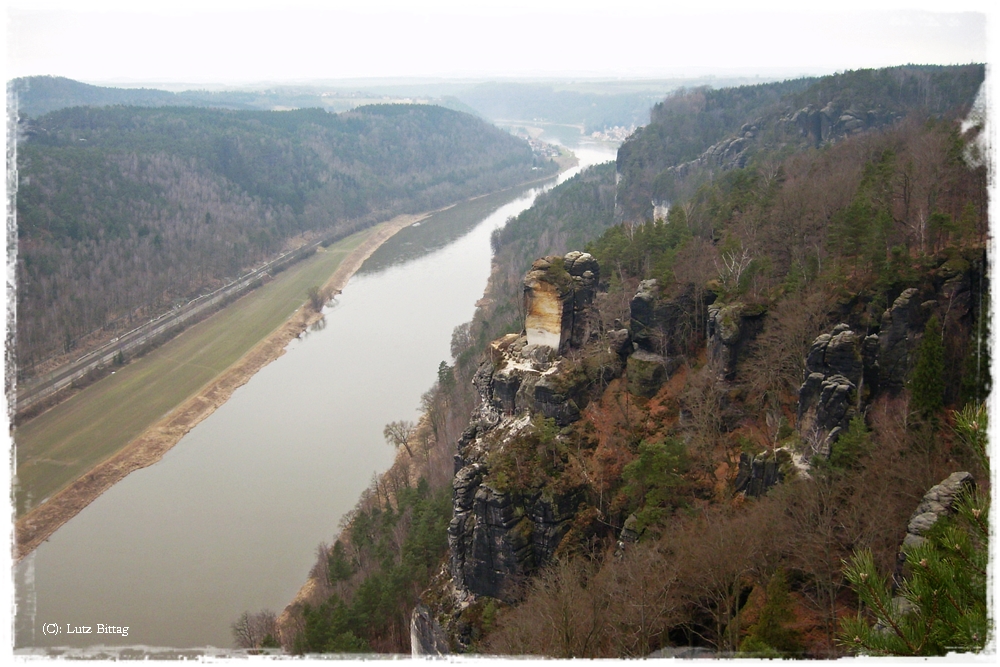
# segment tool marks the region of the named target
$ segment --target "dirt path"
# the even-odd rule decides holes
[[[20,560],[109,488],[133,471],[154,464],[189,431],[227,401],[235,391],[266,365],[283,354],[286,345],[323,316],[304,304],[286,321],[230,367],[120,450],[22,517],[15,525],[15,559]],[[398,231],[432,214],[402,215],[377,226],[364,242],[345,257],[323,288],[325,293],[334,294],[343,289],[347,282],[375,250]]]

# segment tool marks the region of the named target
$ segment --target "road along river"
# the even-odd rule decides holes
[[[489,196],[451,208],[397,234],[376,251],[325,312],[323,322],[290,344],[284,355],[261,370],[153,466],[131,473],[67,523],[15,567],[15,647],[19,649],[98,646],[227,647],[233,644],[229,625],[245,610],[282,609],[306,579],[318,543],[333,539],[340,518],[351,509],[374,475],[390,466],[395,452],[383,442],[382,427],[391,420],[416,419],[419,397],[433,384],[439,362],[449,359],[452,328],[470,319],[490,272],[490,232],[530,205],[543,187]],[[582,165],[559,176],[564,181],[583,167],[615,158],[611,145],[572,146]]]

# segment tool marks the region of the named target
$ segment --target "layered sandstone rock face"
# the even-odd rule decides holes
[[[804,454],[806,461],[816,454],[827,458],[854,415],[862,414],[879,393],[898,393],[906,387],[916,361],[917,352],[928,320],[935,314],[941,320],[944,330],[954,336],[973,338],[973,305],[984,293],[982,286],[985,257],[972,255],[971,260],[959,256],[943,262],[929,273],[922,288],[912,287],[902,290],[881,316],[876,333],[862,333],[843,322],[815,339],[806,357],[804,380],[799,390],[798,431],[810,447]],[[961,373],[962,358],[951,358],[946,373]]]
[[[877,335],[862,336],[843,323],[836,326],[830,334],[823,334],[815,339],[806,358],[805,380],[799,391],[798,426],[800,433],[812,449],[806,453],[806,460],[817,454],[828,458],[830,448],[871,394],[870,387],[877,380],[878,370],[877,352],[879,339]]]
[[[563,257],[549,256],[535,261],[524,280],[525,327],[528,344],[548,347],[562,353],[569,346],[578,346],[585,340],[587,333],[585,310],[595,296],[600,273],[596,260],[587,253],[572,251]]]
[[[731,380],[736,376],[738,362],[750,344],[763,328],[766,309],[760,305],[749,305],[739,302],[727,304],[714,303],[708,307],[708,318],[706,330],[706,342],[709,362],[716,370],[720,378]]]

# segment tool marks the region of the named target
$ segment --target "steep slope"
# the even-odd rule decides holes
[[[932,487],[959,470],[988,487],[989,466],[950,430],[955,409],[980,405],[990,390],[988,335],[987,169],[977,146],[978,126],[964,132],[955,118],[913,107],[851,127],[852,114],[817,142],[783,111],[782,132],[759,131],[744,161],[692,166],[690,175],[713,175],[688,195],[672,197],[665,219],[611,226],[582,253],[513,256],[532,247],[517,240],[517,229],[536,229],[540,239],[560,239],[568,220],[606,217],[611,181],[596,169],[574,186],[596,207],[573,214],[576,198],[549,197],[496,235],[495,276],[472,324],[453,337],[454,367],[442,363],[438,384],[425,398],[426,415],[413,440],[446,467],[455,455],[446,553],[421,596],[408,598],[411,649],[418,654],[461,652],[562,657],[838,657],[854,650],[841,635],[841,619],[861,612],[842,565],[857,550],[868,550],[878,572],[894,572],[912,510]],[[312,581],[359,605],[359,590],[327,573],[364,568],[368,555],[351,556],[351,523],[338,556],[320,559]],[[348,644],[322,643],[334,631],[358,629],[335,597],[323,616],[306,609],[303,634],[314,650],[351,650]],[[898,69],[791,84],[821,89],[825,105],[859,81],[898,81]],[[962,88],[971,68],[943,68],[936,89]],[[393,502],[376,488],[364,501],[367,512],[392,510]],[[732,117],[727,122],[755,125],[756,119]],[[288,611],[289,627],[302,607]],[[457,419],[472,407],[471,421]]]
[[[976,153],[976,129],[963,137],[957,123],[913,111],[906,117],[827,135],[825,151],[812,150],[812,137],[795,153],[758,155],[726,170],[688,199],[673,200],[667,220],[612,227],[590,247],[607,293],[592,295],[581,319],[591,322],[577,347],[531,345],[534,270],[524,279],[526,337],[513,334],[493,342],[476,378],[481,404],[459,444],[449,559],[413,616],[413,646],[427,653],[459,651],[577,657],[665,656],[692,645],[720,654],[827,657],[850,651],[838,636],[841,618],[858,612],[841,564],[856,550],[868,549],[881,572],[893,571],[912,508],[927,490],[956,471],[968,471],[979,485],[989,485],[989,472],[974,452],[961,446],[948,426],[956,409],[981,403],[990,389],[987,341],[986,170]],[[786,585],[778,633],[762,638],[767,596]],[[566,293],[557,275],[549,292]]]
[[[805,79],[717,90],[704,88],[680,91],[652,108],[650,123],[638,131],[620,148],[617,164],[620,177],[618,219],[637,221],[653,218],[655,205],[690,196],[699,183],[709,179],[714,172],[745,166],[755,153],[791,151],[833,142],[852,134],[891,125],[909,114],[953,119],[964,116],[972,104],[986,73],[982,64],[957,67],[929,66],[907,66],[875,70],[859,70],[816,79]]]

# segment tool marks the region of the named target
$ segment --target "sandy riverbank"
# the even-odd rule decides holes
[[[20,560],[109,488],[134,471],[154,464],[187,433],[229,399],[234,392],[262,368],[283,354],[287,345],[321,317],[306,303],[286,321],[230,367],[120,450],[22,517],[15,524],[15,559]],[[428,217],[431,213],[418,215],[401,215],[377,226],[367,238],[343,260],[323,288],[325,294],[334,294],[343,288],[370,255],[387,240],[402,229]]]

